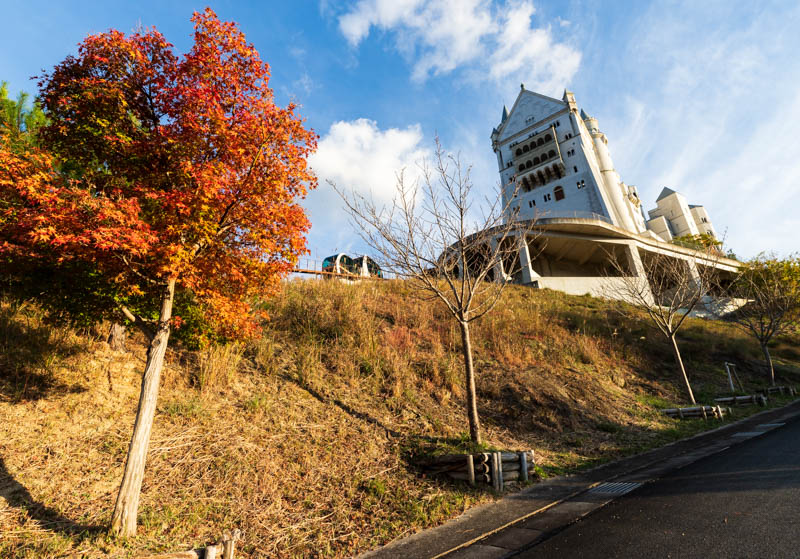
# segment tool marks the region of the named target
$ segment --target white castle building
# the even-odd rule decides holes
[[[738,262],[721,257],[710,260],[693,250],[670,242],[675,237],[705,234],[717,236],[707,211],[701,206],[688,204],[684,196],[668,188],[664,189],[646,216],[636,187],[623,182],[613,163],[605,134],[601,132],[597,121],[578,108],[574,95],[566,90],[561,101],[522,88],[510,112],[504,106],[500,123],[491,133],[492,146],[498,162],[506,221],[534,221],[534,231],[524,239],[512,240],[518,248],[518,257],[506,258],[494,268],[493,279],[555,289],[575,294],[608,295],[610,262],[626,262],[629,276],[646,278],[644,262],[658,254],[683,259],[697,275],[699,266],[712,266],[732,274],[739,268]]]
[[[649,220],[645,217],[637,188],[623,182],[612,161],[606,136],[600,131],[597,120],[578,108],[573,93],[566,91],[561,101],[522,88],[510,112],[504,107],[500,125],[491,132],[492,146],[497,158],[505,203],[516,219],[567,217],[599,219],[629,232],[648,235],[665,242],[679,236],[706,234],[716,235],[706,210],[701,206],[689,205],[682,195],[666,187],[656,201],[658,206],[649,212]],[[508,204],[515,191],[517,200]]]

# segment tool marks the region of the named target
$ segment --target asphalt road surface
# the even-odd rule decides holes
[[[785,425],[688,466],[623,496],[534,547],[515,556],[522,558],[741,558],[800,558],[800,419]]]

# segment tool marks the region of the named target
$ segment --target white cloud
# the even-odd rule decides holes
[[[485,0],[360,0],[350,11],[339,17],[340,30],[352,46],[358,46],[370,33],[372,27],[395,33],[395,48],[413,62],[412,79],[422,82],[431,75],[447,74],[463,67],[474,81],[484,80],[487,74],[496,82],[525,81],[540,91],[553,94],[565,86],[577,70],[581,57],[580,52],[573,47],[555,40],[550,27],[535,27],[533,23],[534,7],[531,1],[511,1],[493,10],[491,3]]]
[[[503,31],[496,39],[496,45],[489,59],[489,70],[492,77],[499,82],[508,80],[509,76],[522,75],[530,76],[533,82],[532,86],[537,90],[548,92],[557,91],[565,86],[578,69],[581,57],[580,53],[565,44],[555,42],[550,28],[532,28],[532,20],[535,10],[531,3],[523,2],[506,11],[502,27]]]
[[[622,113],[599,123],[606,131],[623,179],[638,184],[648,209],[663,185],[683,192],[692,203],[705,205],[719,233],[727,230],[726,242],[740,255],[748,257],[767,249],[785,253],[795,250],[800,200],[797,195],[796,177],[800,175],[800,156],[794,123],[800,121],[800,99],[794,93],[800,84],[800,62],[788,46],[800,9],[796,6],[785,12],[762,10],[755,5],[745,13],[733,8],[657,2],[632,24],[635,31],[624,46],[625,51],[636,55],[620,62],[620,75],[607,77],[626,80],[625,103],[615,103],[615,111],[627,107]]]
[[[377,202],[392,202],[396,184],[396,174],[401,170],[406,169],[406,177],[412,180],[418,176],[417,165],[429,154],[429,150],[422,147],[423,136],[420,124],[411,125],[405,129],[390,128],[382,131],[375,121],[362,118],[354,121],[340,121],[333,124],[319,143],[317,151],[309,160],[320,181],[331,181],[348,190],[352,189],[361,194],[373,196]]]
[[[347,192],[351,190],[373,199],[377,204],[390,206],[395,196],[398,172],[405,170],[405,180],[414,182],[419,176],[418,164],[431,155],[431,151],[424,146],[422,128],[418,123],[403,129],[394,128],[380,129],[375,121],[362,118],[357,120],[335,122],[319,142],[317,151],[310,158],[310,164],[319,179],[319,187],[308,196],[305,205],[313,225],[308,245],[329,251],[347,250],[357,242],[357,235],[349,223],[342,202],[327,181],[331,181]]]

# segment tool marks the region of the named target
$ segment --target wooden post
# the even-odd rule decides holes
[[[520,465],[520,479],[524,482],[528,482],[528,473],[527,456],[527,452],[524,451],[519,453]]]
[[[730,368],[728,362],[725,362],[724,366],[726,371],[731,393],[735,393],[735,388],[732,377]]]
[[[744,391],[744,388],[742,383],[736,371],[736,367],[734,363],[729,363],[729,365],[732,371],[735,378],[739,385],[741,390]]]
[[[223,554],[222,559],[234,559],[234,553],[236,541],[241,538],[241,533],[239,529],[235,529],[232,534],[226,531],[223,536]]]
[[[218,550],[217,546],[213,545],[212,546],[208,546],[205,550],[204,559],[216,559]]]
[[[497,472],[498,466],[497,468],[497,463],[495,453],[490,454],[490,474],[493,488],[496,489]]]
[[[476,486],[475,477],[474,465],[473,454],[468,454],[466,462],[467,462],[467,466],[468,480],[471,486]]]
[[[502,460],[502,456],[500,452],[494,453],[495,457],[496,466],[497,480],[496,485],[497,491],[503,491],[503,481]]]

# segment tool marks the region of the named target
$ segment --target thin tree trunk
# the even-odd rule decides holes
[[[678,346],[676,340],[674,333],[670,338],[671,340],[675,358],[678,365],[692,404],[696,404],[695,398],[682,360]]]
[[[111,530],[114,535],[128,537],[136,536],[138,506],[145,465],[156,406],[161,372],[170,332],[169,323],[171,317],[175,286],[175,280],[170,278],[163,294],[158,326],[148,348],[146,365],[143,375],[138,409],[122,481],[112,518]]]
[[[461,330],[463,355],[465,363],[467,398],[467,412],[469,424],[471,440],[479,445],[482,442],[480,424],[477,410],[476,387],[473,362],[471,345],[468,322],[459,321],[459,325]]]
[[[775,379],[774,368],[770,353],[766,343],[761,344],[761,348],[764,355],[769,368],[770,377],[771,385],[774,386],[776,385]]]

